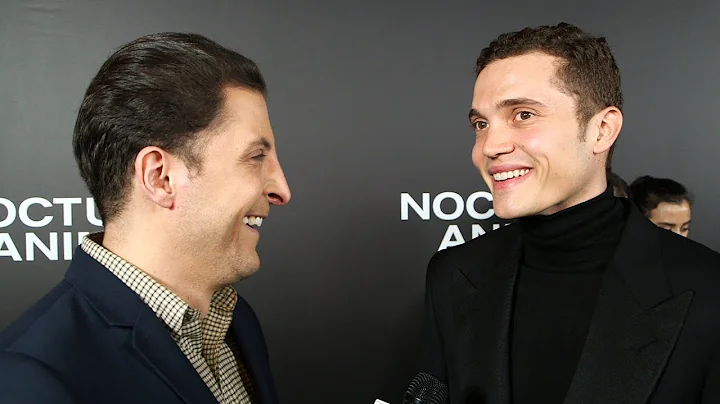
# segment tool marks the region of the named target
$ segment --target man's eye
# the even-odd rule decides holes
[[[525,111],[521,111],[516,115],[516,119],[521,120],[525,120],[529,119],[535,115],[531,112]]]
[[[262,154],[258,155],[252,158],[255,160],[262,161],[266,156],[265,154]]]
[[[487,126],[487,122],[483,121],[476,121],[471,123],[472,128],[476,130],[482,130],[486,128]]]

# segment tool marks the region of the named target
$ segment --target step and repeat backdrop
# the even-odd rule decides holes
[[[340,1],[212,1],[138,0],[93,2],[81,0],[0,0],[0,330],[61,279],[81,236],[103,229],[94,204],[78,175],[71,149],[72,128],[82,95],[97,69],[115,48],[141,35],[163,31],[199,32],[256,60],[270,85],[268,103],[282,164],[294,196],[289,206],[274,209],[263,224],[259,250],[263,262],[260,273],[236,286],[256,310],[265,329],[281,400],[286,403],[371,403],[376,397],[397,403],[412,375],[420,326],[426,263],[434,252],[486,234],[508,224],[494,215],[491,196],[469,158],[475,135],[466,122],[474,79],[474,62],[481,49],[500,33],[525,27],[567,21],[608,38],[621,68],[626,101],[625,122],[614,159],[614,170],[629,182],[643,174],[672,178],[688,186],[696,196],[690,237],[719,251],[717,208],[720,204],[715,163],[720,149],[717,97],[720,92],[720,54],[716,39],[720,36],[720,3],[612,1],[587,5],[570,1]]]

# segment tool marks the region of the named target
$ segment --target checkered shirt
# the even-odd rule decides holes
[[[106,267],[140,297],[168,327],[171,335],[220,404],[252,404],[251,397],[254,392],[247,371],[240,361],[237,348],[233,339],[227,333],[238,296],[231,285],[220,290],[213,295],[209,311],[204,319],[200,319],[200,312],[192,308],[173,292],[162,286],[141,270],[103,247],[102,243],[103,233],[95,233],[84,237],[81,247],[86,253]]]

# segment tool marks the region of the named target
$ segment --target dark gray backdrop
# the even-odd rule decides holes
[[[482,47],[501,32],[533,25],[569,21],[609,38],[622,71],[626,101],[625,120],[613,168],[628,181],[642,174],[668,176],[688,185],[697,196],[691,238],[719,250],[714,207],[720,203],[720,192],[714,181],[718,148],[717,96],[720,92],[719,3],[677,5],[672,2],[607,1],[584,4],[573,1],[366,1],[362,2],[300,1],[144,1],[22,0],[0,2],[0,242],[0,330],[62,277],[68,261],[63,259],[63,232],[69,232],[74,247],[79,232],[99,230],[85,218],[85,205],[72,205],[72,224],[64,221],[62,201],[47,209],[35,204],[27,212],[34,221],[51,214],[51,223],[35,228],[8,217],[7,204],[17,207],[30,198],[85,198],[89,196],[77,174],[71,150],[71,133],[78,104],[92,76],[114,48],[141,35],[166,30],[200,32],[251,57],[259,63],[270,86],[269,108],[282,162],[294,196],[289,206],[273,210],[264,227],[260,245],[262,269],[238,288],[253,305],[265,328],[281,398],[286,403],[371,403],[377,396],[396,404],[413,372],[426,262],[439,247],[448,226],[456,225],[467,240],[474,222],[490,232],[498,218],[477,221],[465,214],[456,221],[422,220],[410,209],[409,220],[401,220],[401,193],[406,192],[419,202],[423,193],[455,192],[464,198],[486,188],[469,159],[474,137],[466,119],[471,97],[474,61]],[[27,260],[26,236],[48,243],[54,232],[59,240],[59,259],[49,259],[36,247],[34,261]],[[475,206],[479,214],[488,210],[489,203],[480,199]],[[449,199],[440,206],[446,214],[455,210]],[[13,260],[11,242],[22,260]]]

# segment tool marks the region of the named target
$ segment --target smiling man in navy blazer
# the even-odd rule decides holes
[[[0,335],[0,401],[4,403],[227,403],[278,404],[267,348],[260,324],[249,304],[235,293],[232,285],[259,270],[259,258],[256,251],[260,226],[273,205],[285,205],[290,199],[290,191],[279,162],[265,101],[265,82],[255,62],[204,37],[192,34],[166,33],[144,36],[120,48],[106,61],[87,89],[75,126],[73,145],[80,172],[97,204],[106,231],[86,237],[76,251],[65,278]]]

